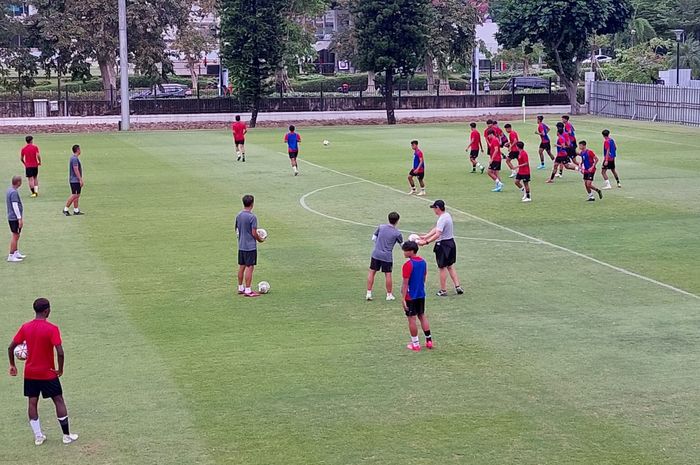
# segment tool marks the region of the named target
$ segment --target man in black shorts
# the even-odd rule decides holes
[[[440,289],[437,293],[438,296],[447,296],[446,283],[448,273],[453,283],[457,294],[463,294],[464,292],[455,268],[457,253],[456,244],[454,240],[453,228],[453,221],[451,215],[445,211],[446,206],[444,200],[437,200],[429,206],[438,217],[436,226],[430,231],[420,237],[419,245],[425,245],[435,241],[434,251],[439,272],[440,285]]]
[[[72,155],[69,162],[69,182],[71,190],[71,194],[68,199],[64,208],[63,212],[65,216],[70,216],[69,207],[73,204],[73,215],[80,215],[85,214],[80,211],[79,204],[80,196],[84,185],[83,176],[82,165],[79,158],[81,153],[80,145],[74,145],[72,148]]]
[[[19,175],[12,178],[12,186],[6,191],[6,202],[8,222],[11,232],[11,238],[7,262],[20,262],[26,257],[18,250],[18,245],[23,224],[23,207],[19,192],[22,183],[22,179]]]
[[[244,195],[242,199],[244,209],[236,216],[235,223],[235,227],[238,240],[238,294],[247,297],[258,297],[260,294],[252,290],[251,287],[254,269],[257,264],[257,243],[263,241],[258,234],[258,227],[257,218],[252,212],[254,205],[254,197],[251,195]]]
[[[367,282],[367,289],[366,300],[372,301],[372,290],[376,273],[381,271],[385,274],[386,292],[387,290],[386,300],[391,301],[395,300],[393,293],[392,271],[393,267],[393,249],[394,245],[403,243],[403,237],[397,227],[400,217],[397,212],[391,212],[388,216],[389,224],[383,224],[378,226],[372,238],[375,244],[371,257],[370,267]]]
[[[55,406],[57,417],[63,433],[63,444],[70,444],[78,439],[78,434],[70,434],[67,408],[63,396],[62,387],[59,378],[63,375],[64,361],[64,352],[59,328],[47,321],[51,311],[49,301],[44,298],[38,298],[34,302],[35,319],[23,324],[14,337],[8,349],[8,353],[10,365],[9,372],[10,376],[17,376],[18,372],[15,362],[15,348],[25,343],[27,356],[24,369],[24,394],[28,399],[28,412],[29,422],[35,437],[35,445],[42,445],[47,438],[42,431],[38,415],[38,405],[40,394],[44,398],[51,398]],[[58,365],[57,369],[54,363],[54,349]]]

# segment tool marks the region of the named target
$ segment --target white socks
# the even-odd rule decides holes
[[[35,436],[35,437],[39,437],[42,436],[42,433],[39,419],[34,420],[29,420],[29,423],[32,429]]]
[[[240,292],[244,292],[245,290],[245,289],[244,285],[239,285],[238,287],[238,291]]]
[[[411,336],[411,341],[412,345],[417,346],[419,345],[419,337],[417,336]]]
[[[248,294],[252,292],[251,289],[252,288],[247,287],[245,289],[244,287],[244,292]]]
[[[73,211],[75,213],[79,213],[80,211],[80,209],[78,208],[74,208]]]

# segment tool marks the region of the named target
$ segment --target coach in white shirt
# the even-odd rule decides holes
[[[457,294],[463,294],[464,290],[462,288],[456,270],[454,266],[456,262],[456,244],[454,240],[453,225],[453,221],[451,215],[445,211],[445,202],[442,200],[437,200],[430,206],[438,217],[436,226],[429,232],[421,236],[420,245],[425,245],[435,241],[434,251],[439,272],[440,282],[440,289],[437,293],[438,296],[447,296],[446,284],[448,272],[454,285]]]

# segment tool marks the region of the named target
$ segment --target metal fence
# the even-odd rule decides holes
[[[604,81],[592,81],[588,104],[590,113],[596,115],[621,118],[677,123],[691,125],[700,125],[700,89],[696,88],[610,82]]]

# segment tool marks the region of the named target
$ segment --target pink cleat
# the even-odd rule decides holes
[[[427,349],[431,349],[433,348],[433,344],[432,339],[427,341],[426,342],[426,347]]]
[[[419,352],[421,349],[420,345],[414,345],[411,343],[409,343],[406,347],[407,349],[415,352]]]
[[[244,293],[244,296],[247,297],[256,297],[260,296],[260,294],[254,291],[252,291],[248,293]]]

